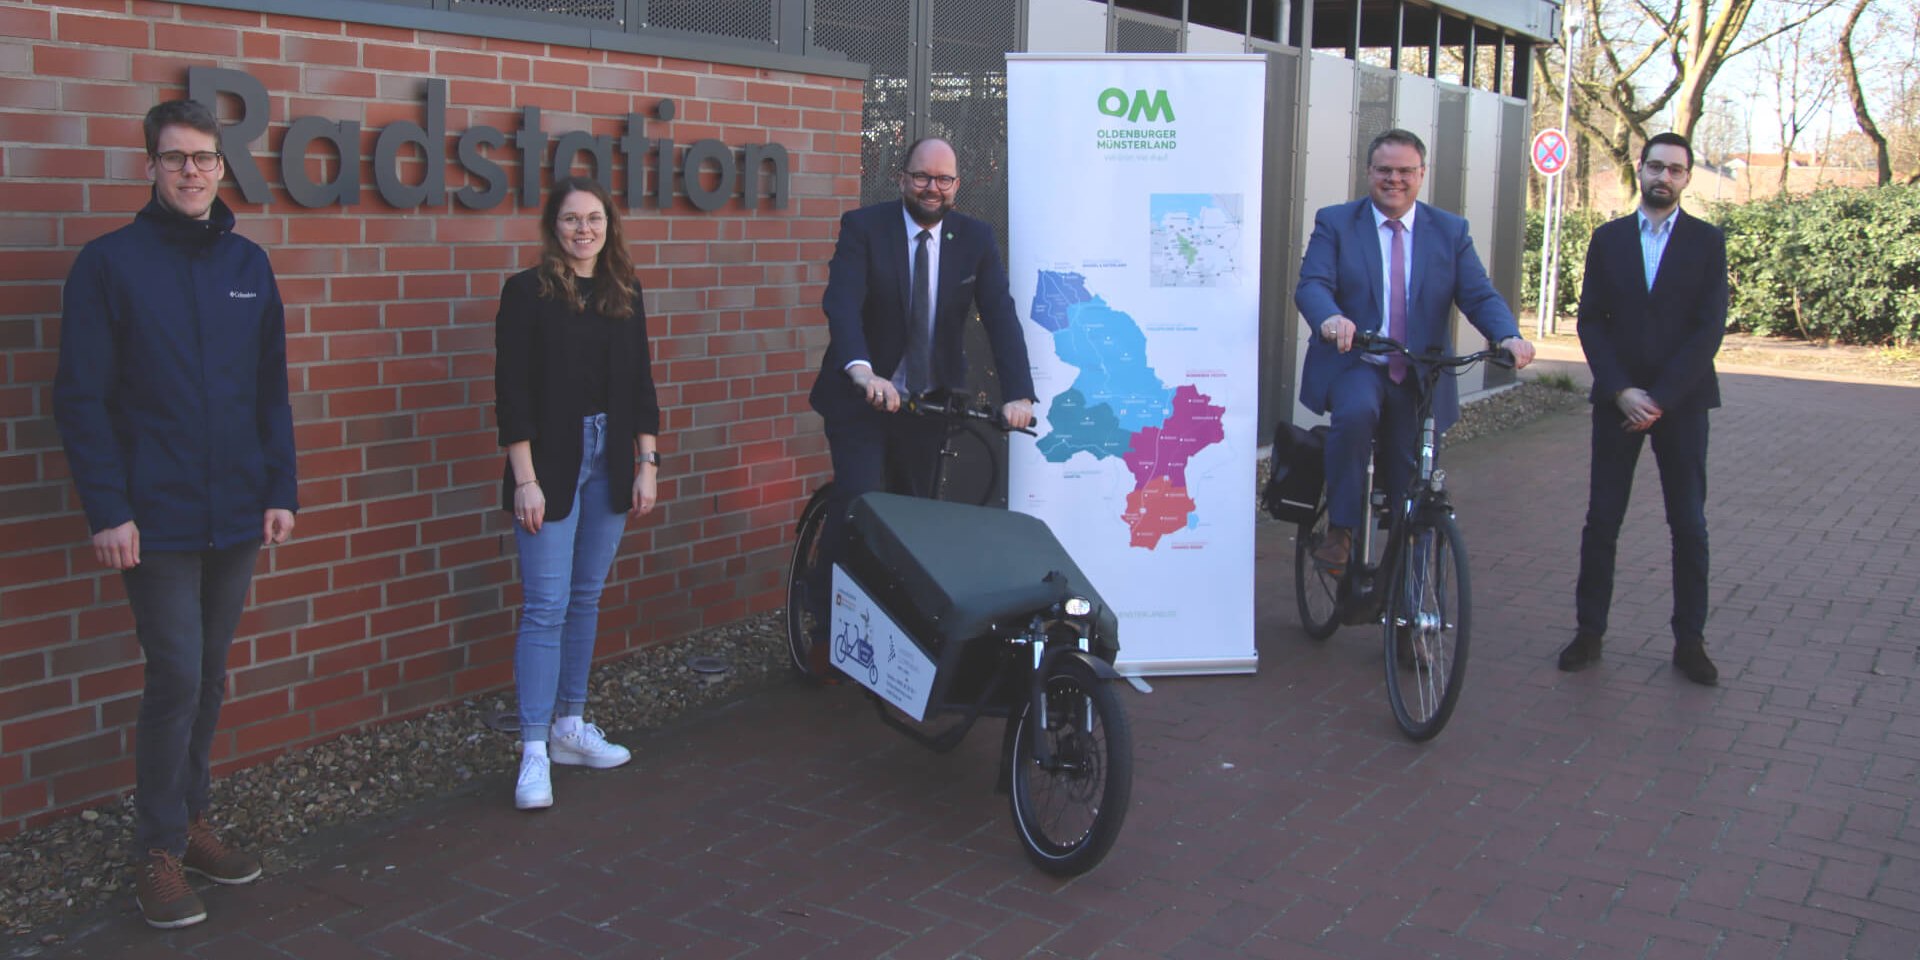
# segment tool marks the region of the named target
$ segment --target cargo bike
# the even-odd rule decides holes
[[[830,483],[815,494],[801,515],[789,577],[787,632],[794,668],[810,677],[814,643],[830,643],[833,667],[865,688],[882,720],[917,743],[941,753],[955,748],[981,717],[1005,718],[997,789],[1008,794],[1015,830],[1030,861],[1049,874],[1079,875],[1099,864],[1115,842],[1129,806],[1133,757],[1129,722],[1116,690],[1117,618],[1042,520],[1002,509],[885,493],[869,493],[851,502],[838,562],[822,571],[820,544],[832,491]],[[948,432],[940,472],[965,421],[998,422],[991,406],[959,396],[910,397],[903,414],[946,418]],[[826,624],[813,623],[814,610],[830,609]],[[811,595],[821,589],[829,592],[824,605]]]

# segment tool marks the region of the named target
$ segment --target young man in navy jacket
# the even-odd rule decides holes
[[[136,897],[147,923],[164,929],[199,923],[207,915],[184,870],[224,884],[248,883],[261,874],[260,860],[222,845],[206,821],[211,746],[225,692],[227,657],[261,545],[283,543],[294,528],[296,481],[282,302],[265,251],[233,231],[235,216],[216,194],[224,168],[217,118],[201,103],[177,99],[154,106],[143,122],[153,197],[132,223],[85,245],[64,288],[60,359],[54,392],[56,419],[101,565],[121,571],[145,660],[145,684],[136,730]]]

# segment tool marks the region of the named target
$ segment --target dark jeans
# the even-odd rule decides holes
[[[155,849],[184,854],[189,821],[207,809],[210,778],[210,750],[225,693],[227,655],[242,612],[261,543],[255,541],[220,550],[185,552],[142,551],[140,564],[122,573],[139,640],[146,659],[144,692],[139,712],[136,736],[136,855]]]
[[[1627,431],[1621,427],[1622,416],[1613,404],[1597,404],[1593,410],[1590,502],[1582,537],[1579,575],[1576,590],[1577,626],[1586,633],[1605,634],[1612,595],[1618,534],[1628,506],[1636,464],[1646,437],[1650,434],[1665,503],[1666,518],[1672,537],[1673,614],[1670,622],[1676,643],[1697,643],[1703,640],[1707,608],[1708,538],[1704,510],[1709,411],[1703,407],[1665,413],[1647,434]]]

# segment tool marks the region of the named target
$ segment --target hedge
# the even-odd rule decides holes
[[[1613,217],[1603,211],[1570,209],[1565,212],[1560,234],[1560,252],[1556,298],[1561,316],[1571,318],[1576,311],[1589,239],[1594,229]],[[1544,215],[1540,210],[1528,209],[1526,220],[1526,237],[1523,255],[1522,298],[1524,306],[1537,312],[1540,293],[1541,246],[1544,229]]]
[[[1759,334],[1873,345],[1920,343],[1920,186],[1904,185],[1863,189],[1833,188],[1809,195],[1708,206],[1701,214],[1727,231],[1731,295],[1729,329]],[[1609,216],[1593,211],[1568,211],[1563,229],[1558,299],[1563,316],[1576,309],[1588,237]],[[1529,308],[1538,307],[1539,247],[1543,218],[1538,211],[1528,210],[1522,301]]]

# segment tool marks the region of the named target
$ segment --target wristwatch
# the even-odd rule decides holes
[[[661,462],[660,457],[657,451],[645,451],[639,454],[639,462],[650,464],[658,468]]]

